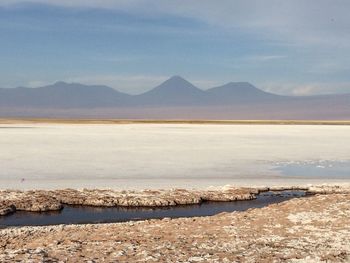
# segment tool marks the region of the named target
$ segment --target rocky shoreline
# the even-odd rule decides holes
[[[0,190],[0,216],[4,216],[19,211],[29,211],[34,212],[53,211],[62,209],[64,205],[75,205],[90,206],[111,207],[115,206],[132,207],[160,207],[181,205],[196,204],[206,201],[220,201],[225,202],[229,201],[250,200],[255,199],[259,193],[269,191],[301,190],[311,194],[350,193],[350,187],[325,185],[320,185],[316,186],[299,186],[285,187],[281,186],[271,187],[244,188],[240,187],[226,186],[218,189],[204,190],[192,190],[180,189],[164,190],[122,191],[94,189],[86,189],[78,190],[74,189],[52,190],[33,190],[29,191],[9,190]]]
[[[350,194],[349,189],[338,187],[325,187],[320,187],[309,188],[315,195],[305,198],[296,198],[280,203],[257,209],[250,209],[244,212],[222,213],[214,216],[190,218],[151,220],[124,223],[81,225],[65,225],[38,227],[11,227],[0,230],[0,262],[350,262]]]

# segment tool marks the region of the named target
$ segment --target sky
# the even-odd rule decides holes
[[[10,88],[19,86],[38,87],[58,81],[77,82],[88,84],[103,84],[131,94],[138,94],[150,89],[173,75],[180,75],[202,89],[218,86],[231,81],[247,81],[264,90],[280,94],[293,95],[306,95],[336,93],[350,93],[350,1],[346,0],[219,0],[30,0],[0,0],[0,88]]]

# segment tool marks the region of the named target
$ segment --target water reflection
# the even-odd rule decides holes
[[[174,218],[180,217],[209,216],[223,212],[244,211],[250,208],[260,208],[275,203],[281,202],[291,198],[305,196],[305,191],[285,191],[277,193],[266,192],[260,194],[255,200],[227,202],[205,202],[195,205],[186,205],[167,207],[104,207],[82,206],[75,206],[67,205],[60,211],[41,212],[43,213],[19,211],[9,216],[0,217],[0,226],[48,225],[57,224],[71,224],[94,223],[120,222],[133,220],[150,219],[169,217]]]

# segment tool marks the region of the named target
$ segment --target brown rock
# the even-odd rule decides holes
[[[12,204],[8,202],[4,201],[0,201],[0,216],[7,215],[12,213],[16,211],[16,207]]]
[[[248,200],[255,199],[260,192],[271,191],[298,190],[304,190],[311,194],[350,193],[350,187],[340,186],[320,185],[322,186],[293,186],[285,187],[281,186],[253,188],[240,188],[227,186],[220,189],[210,190],[189,190],[183,189],[161,190],[127,191],[92,189],[81,189],[83,190],[68,189],[49,191],[40,190],[26,191],[6,190],[0,191],[0,215],[4,215],[12,212],[16,210],[35,211],[41,211],[58,210],[62,208],[62,204],[77,205],[102,206],[110,207],[114,206],[133,207],[139,206],[148,207],[173,206],[177,205],[198,204],[204,201],[229,201]]]
[[[109,224],[87,225],[64,225],[56,226],[8,228],[0,230],[0,262],[58,262],[203,262],[350,262],[350,194],[327,194],[289,200],[285,202],[258,209],[251,209],[245,212],[223,213],[214,216],[206,217],[154,220]]]

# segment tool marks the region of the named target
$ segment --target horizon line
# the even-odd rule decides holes
[[[264,90],[257,87],[253,84],[248,81],[230,81],[218,86],[214,86],[206,89],[201,88],[198,86],[193,84],[189,81],[180,75],[173,75],[167,79],[163,81],[159,84],[146,90],[143,92],[137,94],[127,93],[129,92],[120,91],[117,89],[105,84],[88,84],[80,82],[72,81],[73,82],[60,80],[55,81],[50,84],[33,87],[20,86],[7,88],[0,88],[0,90],[3,89],[9,90],[12,89],[33,89],[44,88],[55,85],[59,84],[74,85],[80,85],[90,87],[99,87],[97,86],[106,87],[112,89],[117,92],[127,95],[132,96],[138,96],[149,92],[165,83],[170,80],[175,79],[179,79],[190,84],[196,88],[201,90],[205,92],[213,89],[223,87],[227,85],[234,84],[246,84],[250,85],[254,88],[261,91],[278,96],[285,97],[315,97],[331,95],[339,95],[350,94],[350,92],[338,93],[329,93],[319,94],[307,95],[309,94],[301,95],[283,95]]]

